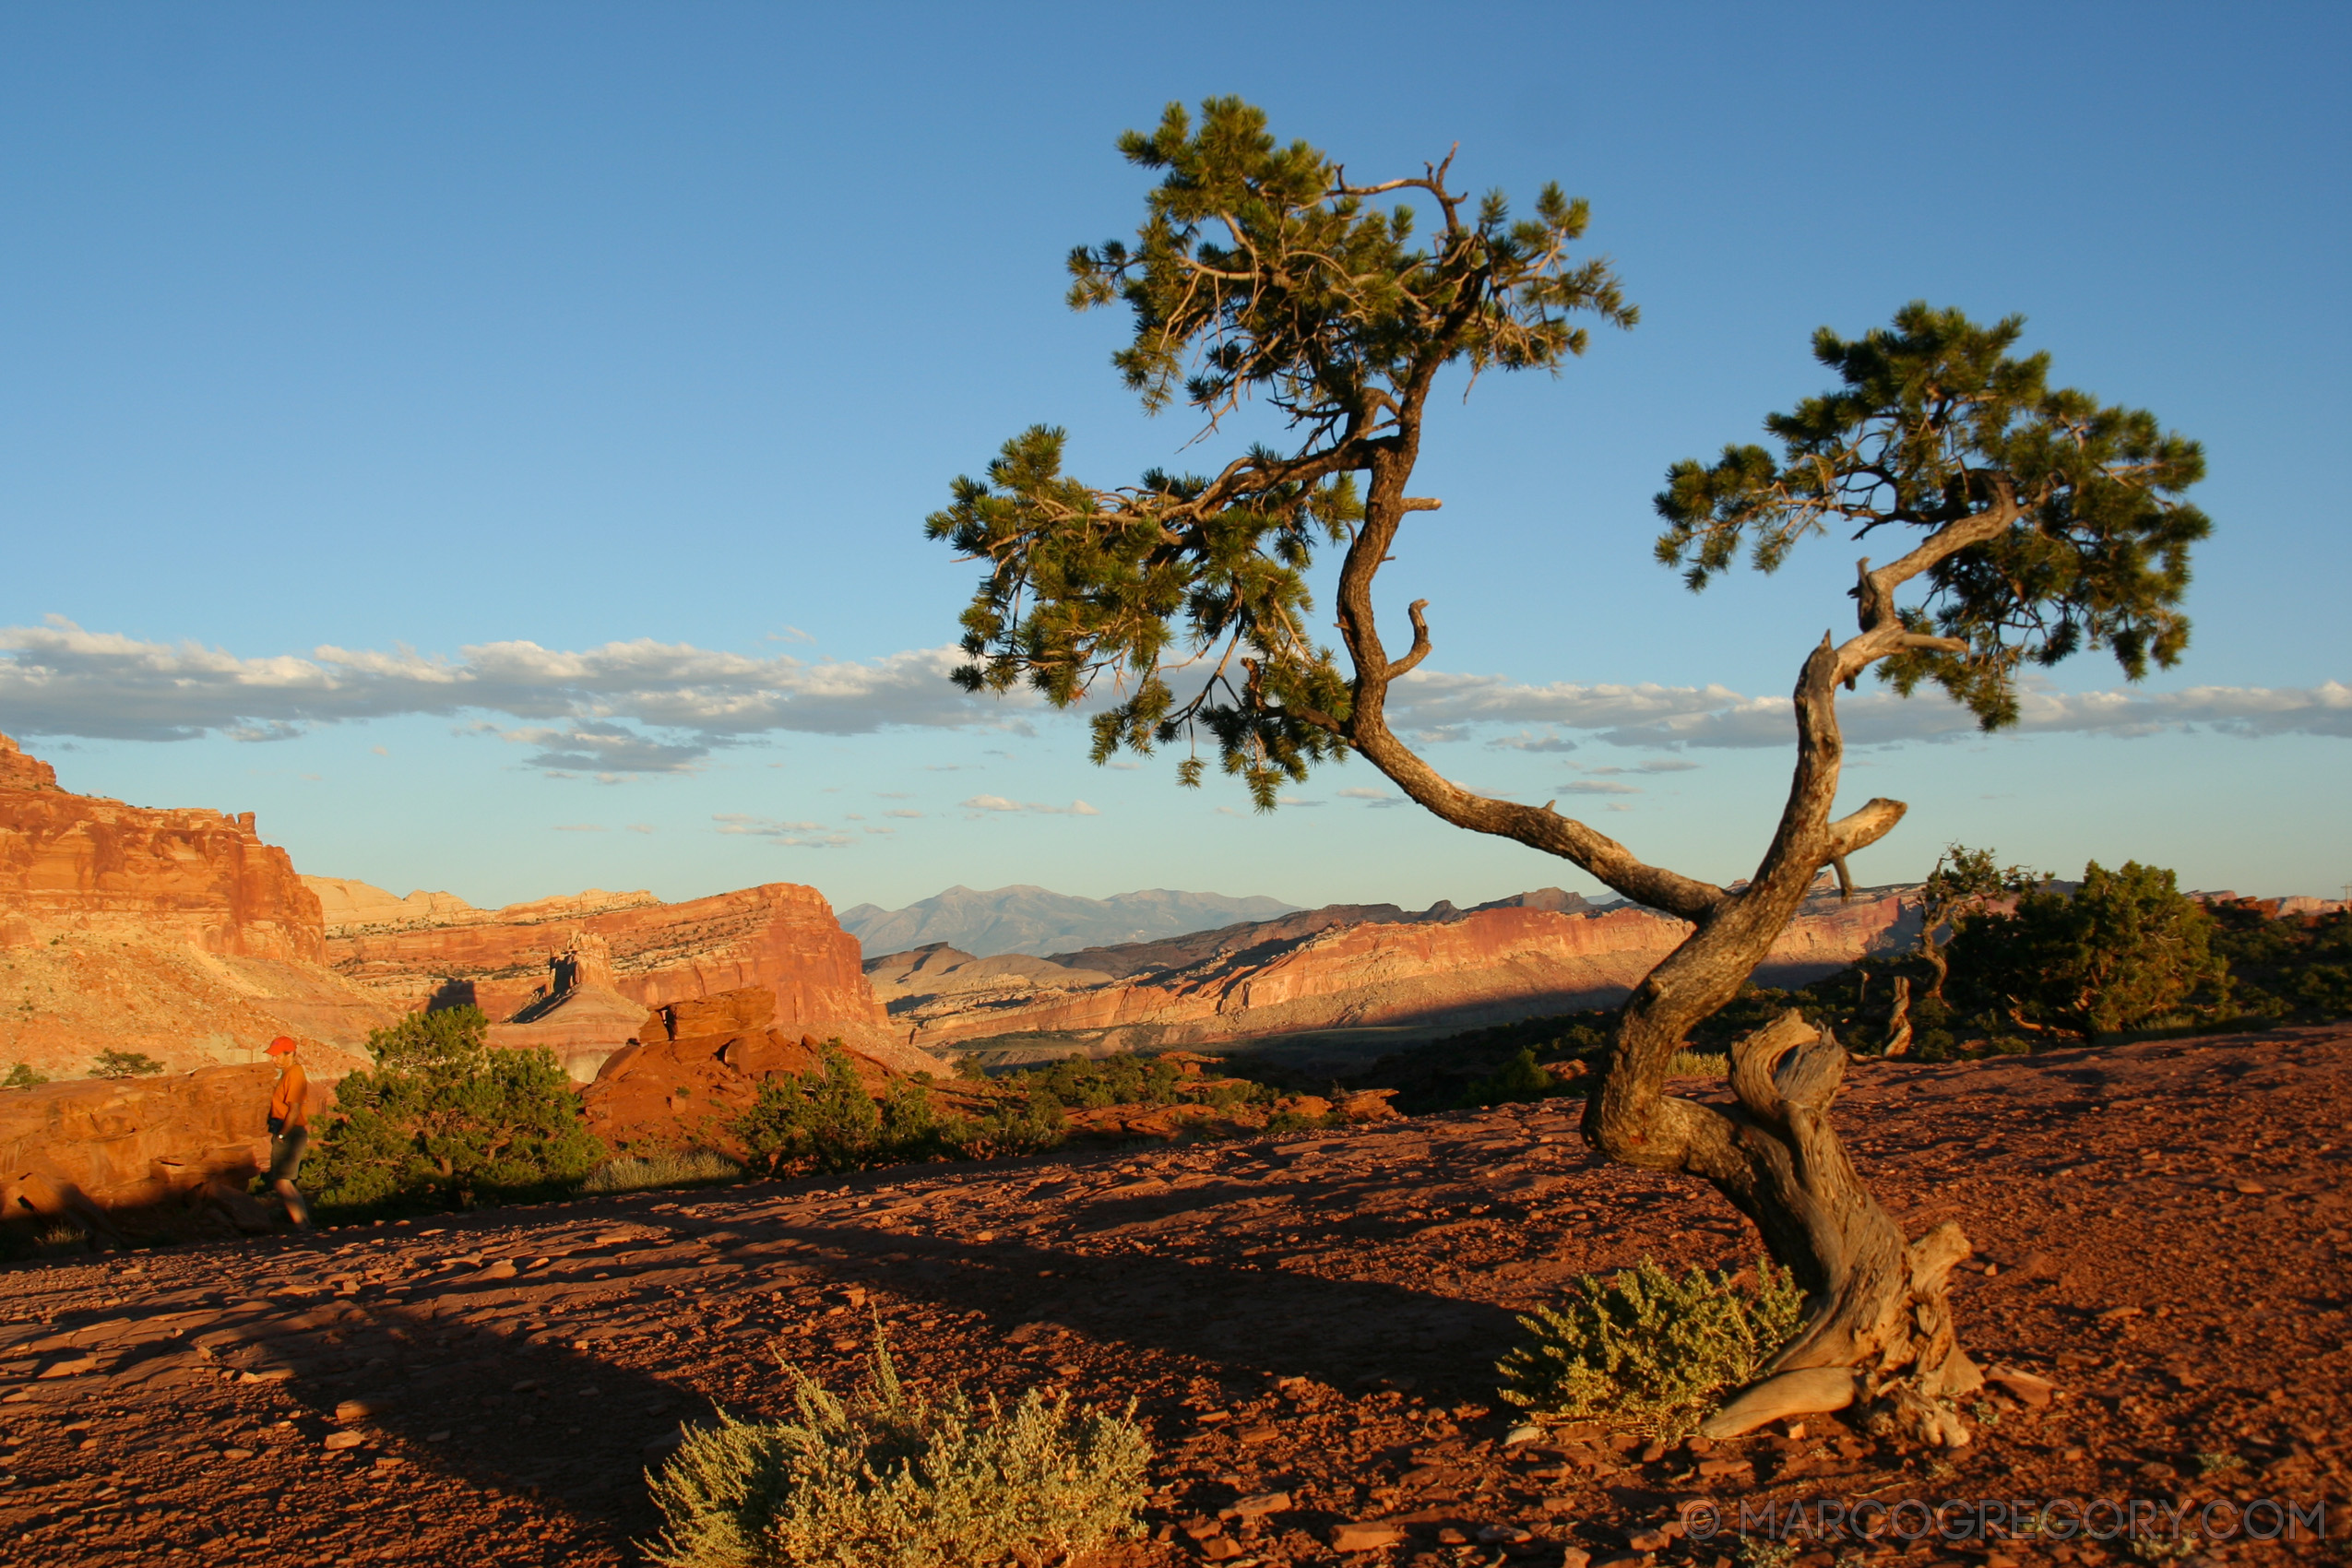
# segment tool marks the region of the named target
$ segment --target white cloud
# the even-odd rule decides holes
[[[992,794],[981,794],[968,799],[960,803],[969,811],[985,813],[1020,813],[1092,816],[1101,814],[1099,811],[1082,800],[1075,800],[1064,807],[1040,802],[1021,802]],[[893,814],[917,815],[921,814]]]
[[[799,833],[826,831],[826,825],[810,821],[789,821],[761,817],[745,814],[714,814],[712,820],[719,825],[716,830],[722,834],[775,837]]]
[[[575,824],[573,825],[557,825],[553,830],[561,832],[580,833],[602,832],[607,830],[600,825],[593,824]]]
[[[525,727],[510,730],[485,725],[477,727],[493,731],[507,742],[539,748],[526,761],[529,766],[557,771],[588,772],[602,775],[692,772],[697,768],[708,747],[663,742],[612,724],[600,722],[560,727]]]
[[[887,817],[908,819],[921,819],[926,814],[918,810],[899,808],[886,811],[884,814]]]
[[[1579,742],[1556,733],[1538,735],[1523,731],[1515,735],[1491,738],[1486,743],[1492,747],[1535,753],[1565,753],[1579,750]]]
[[[509,640],[464,647],[454,656],[321,647],[303,654],[243,657],[192,642],[168,644],[98,632],[53,615],[39,625],[0,628],[0,729],[21,735],[160,741],[216,733],[255,743],[299,735],[315,725],[414,715],[476,719],[470,728],[531,748],[528,766],[608,781],[695,771],[717,750],[782,731],[849,736],[896,727],[1027,730],[1040,699],[1019,690],[1002,699],[964,695],[945,676],[963,656],[951,647],[909,650],[862,663],[740,655],[641,638],[573,652]],[[1612,744],[1676,750],[1787,745],[1793,728],[1786,697],[1749,697],[1720,685],[1518,683],[1496,677],[1417,670],[1396,683],[1387,707],[1399,730],[1438,743],[1465,740],[1487,726],[1521,727],[1491,745],[1543,754],[1574,749],[1567,730]],[[2288,734],[2352,738],[2352,686],[2331,680],[2310,688],[2201,686],[2170,692],[2023,693],[2020,732],[2134,735],[2194,728],[2251,737]],[[1849,744],[1963,739],[1976,731],[1972,717],[1935,693],[1905,701],[1881,690],[1841,704]],[[1095,814],[1083,802],[1060,808],[1014,802],[978,809]]]
[[[1625,795],[1641,793],[1640,790],[1636,787],[1608,780],[1586,779],[1571,781],[1560,786],[1560,793],[1571,795]]]
[[[1651,721],[1677,715],[1706,712],[1739,700],[1739,695],[1720,686],[1683,687],[1557,683],[1544,685],[1520,684],[1501,678],[1414,670],[1392,686],[1386,704],[1396,723],[1425,728],[1475,722],[1554,724],[1581,731]]]
[[[1400,724],[1455,739],[1467,724],[1539,722],[1597,732],[1597,739],[1618,745],[1669,748],[1780,746],[1793,740],[1793,719],[1787,697],[1747,697],[1718,685],[1686,687],[1513,683],[1501,678],[1415,671],[1398,682],[1388,705]],[[2310,688],[2200,686],[2175,692],[2124,690],[2068,694],[2030,687],[2020,694],[2019,732],[2135,735],[2197,728],[2248,737],[2289,734],[2352,738],[2352,686],[2332,680]],[[1841,701],[1839,710],[1847,742],[1859,745],[1962,739],[1978,732],[1972,714],[1930,690],[1908,700],[1882,690]],[[1492,742],[1516,750],[1562,749],[1524,734]],[[1645,772],[1676,771],[1666,763],[1641,764]]]
[[[493,714],[522,722],[519,727],[481,726],[517,742],[540,747],[540,766],[616,774],[685,771],[713,748],[780,731],[844,735],[897,727],[1026,729],[1034,694],[975,699],[952,685],[946,673],[963,656],[950,647],[909,650],[868,662],[812,661],[783,655],[763,659],[642,638],[571,652],[516,640],[464,647],[456,657],[322,646],[304,655],[244,658],[191,642],[172,645],[89,630],[54,615],[40,625],[0,628],[0,726],[15,733],[153,741],[190,739],[210,731],[254,742],[294,736],[315,725],[411,715]]]
[[[1396,807],[1409,803],[1406,797],[1387,790],[1365,787],[1348,787],[1336,791],[1338,798],[1366,801],[1372,808]]]

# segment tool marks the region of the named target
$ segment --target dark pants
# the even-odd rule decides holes
[[[271,1138],[271,1158],[267,1179],[284,1203],[290,1218],[298,1226],[306,1226],[309,1221],[307,1204],[295,1184],[295,1179],[307,1148],[308,1135],[306,1127],[294,1127]]]

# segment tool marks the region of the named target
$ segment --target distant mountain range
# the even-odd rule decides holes
[[[1099,900],[1059,894],[1039,886],[1019,885],[982,892],[959,885],[897,910],[864,903],[838,911],[837,918],[870,957],[942,943],[977,957],[1013,953],[1041,955],[1163,939],[1241,922],[1269,920],[1300,908],[1274,898],[1161,889],[1143,890]]]

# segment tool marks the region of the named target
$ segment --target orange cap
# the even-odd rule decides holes
[[[298,1048],[297,1043],[292,1038],[281,1035],[273,1039],[267,1049],[267,1054],[274,1055],[294,1053]]]

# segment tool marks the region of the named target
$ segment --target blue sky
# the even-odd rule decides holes
[[[1717,879],[1744,873],[1776,816],[1788,758],[1776,707],[1806,647],[1844,612],[1852,552],[1823,540],[1782,574],[1689,594],[1649,559],[1650,496],[1670,459],[1710,453],[1822,384],[1809,333],[1868,328],[1911,297],[2028,321],[2061,381],[2146,408],[2207,445],[2215,535],[2199,557],[2188,659],[2131,693],[2101,655],[2054,671],[2020,734],[1977,738],[1938,699],[1857,701],[1851,794],[1907,799],[1909,823],[1856,869],[1869,881],[1918,875],[1953,837],[2061,871],[2134,857],[2177,866],[2191,885],[2330,893],[2351,876],[2351,531],[2334,470],[2347,419],[2347,17],[2337,6],[1484,6],[1467,27],[1424,6],[1259,5],[1160,9],[1103,6],[17,6],[0,13],[0,509],[14,567],[0,585],[0,721],[85,791],[254,811],[304,870],[499,902],[598,885],[685,897],[771,879],[813,883],[841,905],[1024,881],[1091,896],[1163,885],[1297,900],[1482,898],[1548,883],[1593,888],[1574,868],[1420,819],[1360,763],[1320,776],[1270,819],[1225,787],[1179,791],[1165,763],[1095,770],[1070,719],[962,701],[937,677],[970,576],[919,531],[949,483],[1031,422],[1067,425],[1076,470],[1106,485],[1180,457],[1192,422],[1141,415],[1106,364],[1123,323],[1061,305],[1067,247],[1131,231],[1146,183],[1111,146],[1169,101],[1238,91],[1364,176],[1409,172],[1458,141],[1460,178],[1527,198],[1549,177],[1583,196],[1645,319],[1552,378],[1490,379],[1434,419],[1416,492],[1443,497],[1383,579],[1393,601],[1429,597],[1437,645],[1416,715],[1439,766],[1467,784],[1578,808],[1650,858]]]

